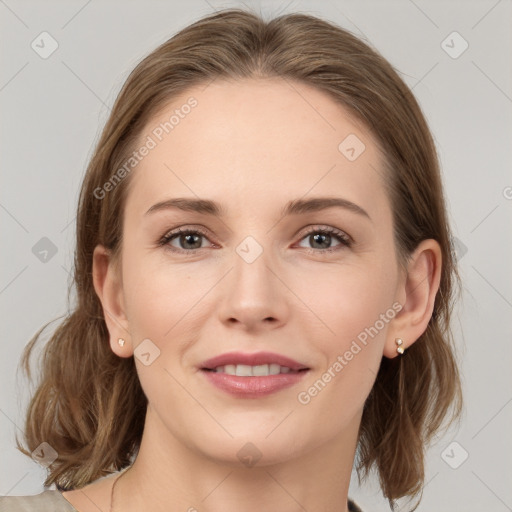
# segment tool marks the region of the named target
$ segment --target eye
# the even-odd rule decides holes
[[[202,242],[207,236],[204,231],[197,229],[186,229],[180,228],[163,236],[159,243],[162,246],[168,246],[170,250],[181,252],[190,252],[204,248]],[[178,243],[178,247],[172,243],[172,242]]]
[[[350,247],[352,244],[352,239],[345,233],[337,229],[329,227],[323,227],[321,228],[317,227],[310,230],[304,234],[301,240],[305,240],[312,245],[313,248],[306,248],[308,252],[316,253],[323,252],[330,252],[340,250],[344,247]],[[335,239],[339,244],[332,246],[331,244]]]
[[[308,252],[316,254],[340,250],[344,247],[349,247],[353,244],[351,237],[338,229],[324,226],[325,227],[316,227],[302,234],[300,241],[307,240],[312,246],[310,249],[299,244],[300,247],[304,247]],[[159,240],[158,245],[163,246],[174,252],[191,253],[207,247],[202,243],[208,239],[206,232],[198,228],[193,229],[189,228],[179,228],[166,234]],[[336,245],[332,246],[332,241],[338,241]]]

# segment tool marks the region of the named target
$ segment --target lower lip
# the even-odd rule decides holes
[[[208,380],[216,387],[234,396],[245,398],[258,398],[263,397],[292,386],[300,382],[308,372],[310,370],[301,371],[297,373],[292,373],[263,376],[244,377],[232,375],[205,370],[201,370]]]

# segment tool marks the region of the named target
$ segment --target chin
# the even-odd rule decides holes
[[[244,466],[248,468],[270,466],[288,461],[298,457],[304,451],[309,451],[296,441],[296,436],[291,435],[285,428],[281,432],[259,429],[253,424],[237,431],[230,430],[232,438],[228,434],[217,436],[208,440],[209,434],[211,438],[211,432],[205,432],[200,442],[195,445],[202,455],[214,462],[238,469]]]

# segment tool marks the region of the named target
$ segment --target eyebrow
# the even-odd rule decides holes
[[[288,202],[281,211],[281,216],[301,214],[316,212],[335,207],[342,208],[372,220],[369,215],[362,207],[348,200],[337,197],[315,197],[308,199],[296,199]],[[225,217],[226,213],[220,204],[212,200],[191,198],[171,198],[155,204],[149,208],[145,215],[168,209],[175,209],[220,217]]]

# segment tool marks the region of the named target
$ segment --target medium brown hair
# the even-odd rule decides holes
[[[80,193],[76,225],[77,239],[74,266],[76,305],[48,340],[41,363],[41,379],[28,408],[25,429],[26,450],[18,443],[18,448],[28,455],[42,442],[48,442],[58,453],[58,459],[50,466],[45,484],[56,483],[60,489],[80,488],[98,478],[129,465],[140,445],[147,401],[139,382],[133,358],[119,358],[112,352],[101,304],[92,285],[93,249],[100,243],[109,249],[115,258],[121,252],[123,209],[130,175],[99,200],[94,193],[127,161],[150,118],[175,97],[195,85],[206,84],[217,78],[233,79],[277,77],[310,85],[327,94],[370,128],[383,153],[388,194],[393,213],[395,243],[400,264],[404,264],[421,241],[430,238],[437,240],[443,253],[440,286],[427,330],[400,358],[383,358],[374,386],[364,406],[356,462],[359,478],[365,479],[373,468],[377,470],[382,490],[393,508],[396,498],[420,496],[424,478],[424,453],[429,441],[449,419],[459,418],[462,403],[461,389],[450,327],[450,320],[458,279],[434,141],[417,101],[391,65],[370,46],[337,25],[306,14],[286,14],[267,22],[254,13],[232,8],[215,13],[188,26],[144,58],[130,74],[118,96],[87,169]],[[30,376],[29,357],[46,324],[29,343],[21,359],[25,370]]]

